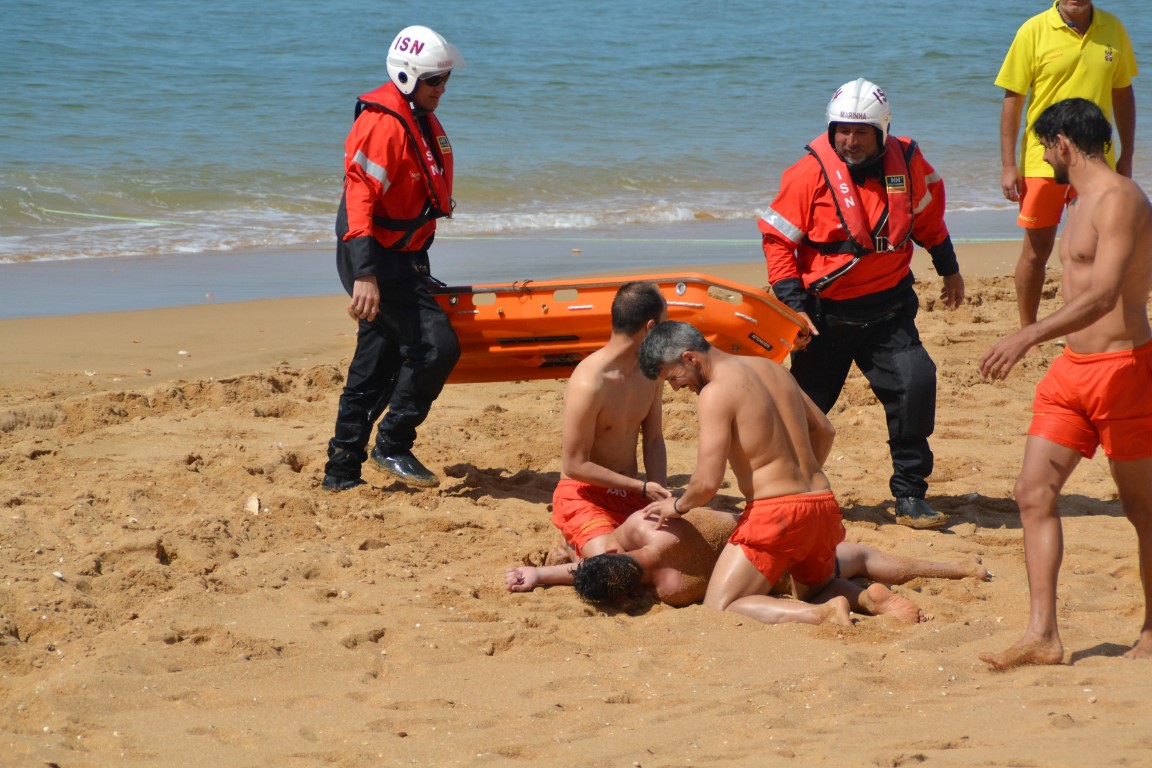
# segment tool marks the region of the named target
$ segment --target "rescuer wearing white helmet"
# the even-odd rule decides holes
[[[876,130],[877,144],[882,153],[887,139],[891,120],[891,109],[887,97],[878,86],[860,77],[851,83],[847,83],[835,92],[827,107],[828,141],[835,144],[835,126],[853,124],[870,126]],[[854,165],[853,161],[845,158],[849,165]]]
[[[389,82],[358,98],[353,125],[345,142],[344,191],[337,217],[337,266],[344,288],[353,297],[347,311],[359,323],[357,343],[338,408],[334,437],[329,441],[323,488],[339,492],[362,484],[361,467],[369,457],[389,478],[420,487],[435,487],[440,480],[412,454],[417,428],[424,420],[461,354],[458,338],[432,293],[428,251],[439,219],[452,214],[453,152],[445,132],[435,114],[450,75],[464,65],[459,51],[436,32],[424,26],[408,26],[394,38],[386,57]],[[382,415],[373,449],[367,450],[373,426]]]
[[[456,47],[450,44],[439,34],[424,26],[410,26],[401,31],[394,40],[387,56],[387,70],[390,78],[403,95],[411,95],[420,79],[448,73],[463,67],[463,59]]]
[[[890,135],[891,105],[883,89],[861,77],[837,88],[826,109],[827,130],[809,142],[806,155],[783,173],[778,194],[759,222],[770,283],[777,298],[802,315],[809,327],[792,355],[791,370],[802,388],[826,414],[835,405],[854,361],[866,378],[886,412],[893,471],[890,481],[897,522],[917,528],[940,527],[948,520],[924,501],[934,460],[928,440],[934,429],[936,390],[935,365],[921,344],[915,322],[918,305],[910,263],[915,243],[927,248],[943,284],[940,294],[943,305],[956,308],[964,299],[964,285],[945,221],[945,184],[911,139]]]

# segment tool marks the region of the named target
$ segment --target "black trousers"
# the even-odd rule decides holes
[[[819,333],[804,350],[791,354],[791,371],[801,387],[821,410],[827,414],[836,403],[853,363],[860,369],[885,410],[893,472],[890,481],[891,492],[897,497],[925,497],[934,457],[927,441],[934,430],[936,399],[936,366],[921,343],[915,321],[918,306],[914,292],[893,316],[873,322],[860,321],[850,316],[835,317],[823,309],[814,319]],[[856,320],[865,324],[846,324]],[[823,302],[824,309],[833,302]]]
[[[376,443],[384,455],[410,450],[415,442],[417,427],[423,423],[460,356],[459,342],[447,316],[437,303],[424,276],[415,275],[392,281],[380,281],[381,305],[379,315],[371,322],[360,320],[355,352],[349,367],[346,384],[339,401],[334,437],[329,441],[326,474],[344,478],[360,477],[373,426],[387,408],[387,413],[380,422]]]

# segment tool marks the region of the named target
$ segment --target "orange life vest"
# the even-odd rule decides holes
[[[372,236],[386,248],[397,250],[420,249],[426,247],[435,230],[434,219],[452,215],[453,152],[444,129],[433,113],[423,116],[429,131],[422,130],[405,96],[390,82],[358,98],[355,111],[356,119],[346,147],[346,173],[350,164],[377,166],[386,183],[371,181],[376,191],[354,196],[348,194],[347,181],[345,193],[349,226],[340,236],[354,237],[369,233],[362,228],[370,226]],[[404,153],[384,152],[389,140],[394,141],[403,134]],[[386,135],[371,136],[375,131]]]
[[[915,242],[930,250],[949,240],[944,218],[946,202],[944,183],[909,137],[889,137],[878,173],[857,185],[842,160],[836,156],[825,134],[811,141],[806,155],[782,173],[779,192],[758,221],[771,285],[791,297],[788,305],[798,310],[800,297],[789,292],[796,288],[809,295],[835,300],[847,300],[890,289],[909,275]]]
[[[868,223],[855,186],[846,163],[837,155],[826,134],[822,134],[805,147],[818,161],[836,206],[837,213],[846,232],[850,234],[850,239],[823,243],[805,239],[806,243],[823,254],[838,253],[853,253],[859,257],[869,253],[901,250],[912,236],[914,216],[911,189],[910,159],[917,146],[911,139],[906,147],[894,136],[888,137],[883,158],[884,185],[887,193],[887,205],[879,220],[873,224]]]

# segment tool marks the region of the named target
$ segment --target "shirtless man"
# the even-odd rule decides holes
[[[704,604],[714,609],[735,611],[766,623],[798,622],[851,624],[850,611],[891,615],[911,623],[925,619],[916,605],[876,583],[864,589],[835,575],[836,546],[845,538],[840,510],[821,467],[831,447],[834,431],[824,415],[804,393],[786,369],[767,359],[732,355],[711,347],[698,330],[686,323],[664,321],[651,330],[639,349],[641,371],[652,380],[666,380],[675,391],[685,386],[698,394],[698,463],[682,496],[656,500],[643,511],[662,524],[710,501],[722,484],[728,462],[746,499],[745,511],[719,557],[705,593]],[[797,601],[770,596],[771,587],[787,569],[791,574]]]
[[[667,305],[656,284],[634,280],[621,286],[612,304],[612,333],[607,344],[580,362],[571,375],[566,389],[562,431],[562,474],[553,497],[552,523],[559,529],[568,545],[580,556],[589,557],[604,552],[610,545],[609,535],[635,511],[656,500],[668,497],[666,455],[662,429],[662,387],[644,376],[638,368],[638,347],[649,330],[667,316]],[[641,442],[645,476],[640,480],[637,462],[637,441]]]
[[[634,513],[610,535],[608,551],[579,562],[541,566],[522,565],[505,571],[505,587],[512,592],[528,592],[539,586],[564,585],[575,586],[581,597],[594,602],[612,601],[638,593],[648,586],[662,603],[677,607],[698,603],[704,598],[708,578],[737,522],[736,515],[700,507],[690,511],[683,519],[671,518],[660,527],[642,511]],[[956,579],[973,578],[987,581],[992,576],[978,561],[967,564],[918,560],[899,557],[860,543],[843,541],[836,547],[836,574],[845,579],[863,578],[887,584],[903,584],[917,577]],[[773,592],[790,589],[786,579],[774,585]]]
[[[1022,467],[1014,492],[1021,514],[1030,598],[1030,620],[1022,638],[1002,653],[981,655],[981,659],[999,670],[1027,664],[1057,664],[1064,660],[1056,613],[1057,578],[1063,555],[1062,527],[1056,500],[1082,455],[1090,458],[1102,443],[1125,513],[1136,530],[1145,605],[1144,621],[1138,639],[1125,658],[1152,658],[1152,442],[1147,439],[1152,426],[1152,338],[1146,306],[1152,285],[1152,206],[1137,184],[1112,170],[1104,159],[1112,128],[1095,103],[1082,99],[1067,99],[1048,108],[1032,126],[1058,183],[1071,183],[1079,195],[1070,205],[1060,246],[1064,306],[1047,317],[996,342],[980,360],[980,371],[986,378],[1003,379],[1032,346],[1065,335],[1066,346],[1037,387]]]

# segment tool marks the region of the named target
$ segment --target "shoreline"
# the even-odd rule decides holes
[[[345,313],[347,296],[338,292],[334,267],[323,291],[317,295],[241,298],[227,302],[220,294],[196,303],[91,312],[62,312],[0,318],[0,338],[4,338],[4,353],[0,360],[0,387],[15,385],[31,376],[46,380],[64,377],[74,386],[92,390],[143,387],[170,380],[220,379],[273,368],[283,364],[302,367],[352,356],[357,330]],[[765,289],[766,276],[762,260],[681,265],[664,263],[646,269],[620,265],[617,241],[590,245],[591,260],[572,260],[566,275],[633,275],[641,272],[666,273],[679,270],[708,274]],[[978,292],[981,279],[1011,276],[1016,256],[1016,242],[958,243],[957,251],[970,296]],[[104,273],[108,281],[144,299],[156,299],[149,286],[162,276],[171,290],[197,291],[166,272],[143,265],[137,273],[123,268]],[[939,282],[926,252],[918,248],[913,258],[913,269],[925,297],[935,296]],[[284,253],[270,251],[255,255],[255,264],[266,265],[271,259],[290,259],[294,264],[310,257],[309,250]],[[194,262],[184,262],[178,272],[182,279],[215,280],[212,270],[197,269]],[[99,300],[108,297],[95,278],[75,285]],[[523,240],[525,250],[539,249],[539,239]],[[705,246],[733,247],[723,241],[709,241]],[[28,292],[20,291],[26,306],[35,300]],[[601,252],[618,255],[615,259],[595,255]]]
[[[0,320],[226,304],[258,300],[342,295],[332,246],[303,245],[268,249],[96,259],[29,262],[0,264]],[[710,269],[749,266],[765,271],[754,222],[699,221],[602,229],[519,233],[478,237],[454,237],[444,232],[431,249],[433,274],[450,285],[505,283],[527,279],[549,279],[592,274],[616,274],[683,269],[707,273]],[[954,238],[964,274],[1000,274],[1013,266],[997,259],[988,267],[986,254],[1016,239],[1004,225],[1004,211],[955,214]],[[913,267],[919,279],[934,276],[925,254],[918,248]],[[966,253],[973,253],[971,265],[965,263]],[[755,278],[763,285],[767,276]]]
[[[220,295],[194,303],[102,311],[49,313],[0,318],[0,338],[4,338],[4,354],[0,362],[0,387],[30,375],[71,375],[97,389],[138,385],[169,379],[221,378],[271,368],[283,363],[304,366],[317,359],[352,355],[357,328],[345,315],[347,296],[328,288],[317,295],[226,299]],[[958,256],[972,295],[978,279],[1011,275],[1016,255],[1016,242],[958,243]],[[709,274],[764,289],[766,278],[762,261],[678,265],[665,263],[645,270],[653,273],[682,271]],[[123,268],[104,273],[107,280],[146,300],[158,297],[150,291],[150,281],[173,275],[144,266],[137,273]],[[573,261],[567,275],[633,275],[644,270],[597,256],[589,261]],[[927,253],[918,248],[912,260],[919,284],[940,284]],[[297,262],[309,256],[308,250],[285,253],[267,252],[256,255],[256,264],[287,258]],[[181,278],[202,280],[210,286],[213,273],[186,262],[180,272]],[[98,300],[107,298],[96,279],[77,284]],[[189,288],[188,283],[169,279],[166,285],[193,295],[204,286]],[[24,305],[31,305],[35,298],[22,291]],[[523,242],[525,248],[539,248],[537,239]],[[935,295],[935,288],[925,288],[926,295]],[[333,267],[330,283],[337,282]],[[577,269],[589,265],[600,269]],[[603,246],[606,252],[618,246]]]

